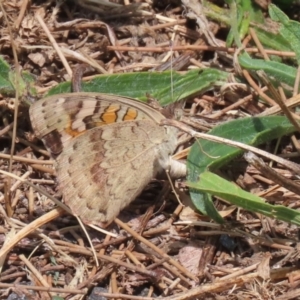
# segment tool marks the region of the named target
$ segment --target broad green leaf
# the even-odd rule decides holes
[[[269,116],[267,117],[252,117],[240,119],[228,122],[215,127],[211,131],[207,132],[212,135],[222,137],[254,146],[291,133],[295,130],[286,117],[278,116]],[[217,169],[223,166],[238,155],[242,153],[240,149],[222,144],[201,139],[194,143],[190,151],[187,159],[188,179],[191,182],[198,181],[202,173],[208,169],[212,171]],[[193,189],[190,189],[190,194],[194,204],[203,214],[208,215],[217,222],[222,223],[223,219],[219,215],[214,207],[212,200],[209,194],[199,192]]]
[[[227,81],[228,73],[213,69],[206,69],[204,70],[195,70],[182,74],[175,72],[164,72],[160,73],[156,72],[146,72],[104,75],[98,76],[89,82],[82,84],[82,90],[88,92],[94,92],[114,94],[135,98],[146,101],[148,95],[158,100],[162,105],[166,105],[175,101],[178,101],[187,97],[210,89],[216,86],[221,86]],[[70,92],[71,88],[70,83],[63,83],[50,90],[48,95]]]
[[[250,211],[262,214],[266,216],[274,218],[294,224],[300,225],[300,211],[294,210],[281,205],[272,205],[265,202],[264,199],[245,191],[235,185],[213,173],[209,172],[203,172],[198,182],[188,182],[187,185],[192,188],[196,190],[200,191],[204,193],[208,193],[222,198],[230,203],[243,208]]]
[[[279,8],[272,4],[270,4],[269,7],[269,12],[271,19],[280,23],[280,25],[279,32],[281,36],[283,36],[288,42],[291,46],[293,50],[296,54],[296,59],[297,57],[298,64],[300,64],[300,23],[296,21],[290,20],[287,15],[284,14]]]
[[[290,21],[287,15],[276,6],[271,4],[269,6],[269,14],[272,20],[279,22],[284,25],[288,25],[289,21]]]

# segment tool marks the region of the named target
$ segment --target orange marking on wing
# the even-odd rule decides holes
[[[108,124],[115,123],[117,119],[117,113],[120,109],[120,106],[118,105],[110,105],[110,107],[109,105],[103,114],[102,113],[101,119],[102,119],[104,123]]]
[[[82,131],[74,130],[70,127],[66,127],[68,128],[65,128],[65,132],[69,135],[73,137],[76,137],[86,132],[86,130]]]
[[[128,120],[131,121],[129,120],[134,120],[136,119],[138,114],[136,109],[130,108],[129,108],[123,118],[124,121]]]
[[[74,138],[86,132],[88,130],[83,130],[81,131],[72,129],[72,125],[73,123],[70,118],[68,121],[68,126],[65,127],[64,130],[67,134]]]

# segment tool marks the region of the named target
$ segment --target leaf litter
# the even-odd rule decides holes
[[[184,72],[191,69],[214,67],[239,77],[234,68],[234,48],[227,47],[225,41],[229,28],[225,14],[218,20],[212,16],[214,3],[194,1],[138,1],[124,5],[119,1],[81,0],[77,2],[33,1],[3,1],[1,7],[1,35],[0,46],[2,58],[10,67],[11,72],[27,72],[33,79],[22,88],[14,81],[13,91],[18,90],[20,105],[16,112],[16,101],[11,87],[1,88],[1,156],[1,170],[15,175],[11,178],[1,173],[0,190],[2,221],[0,227],[1,256],[0,299],[157,299],[295,299],[299,296],[298,283],[299,244],[297,226],[237,207],[219,198],[214,199],[215,207],[226,221],[226,225],[220,225],[195,210],[184,182],[176,182],[176,189],[183,207],[177,200],[168,183],[161,180],[154,180],[136,201],[121,213],[118,220],[106,229],[112,236],[101,233],[91,228],[86,228],[99,262],[97,266],[90,244],[75,218],[56,207],[51,198],[62,198],[57,189],[53,162],[41,143],[33,136],[27,115],[28,103],[42,97],[51,88],[71,79],[73,70],[83,63],[93,68],[84,80],[89,80],[98,74],[169,70]],[[233,75],[223,87],[199,93],[185,102],[185,122],[204,131],[226,121],[254,115],[264,111],[269,106],[257,100],[259,93],[247,83],[236,82]],[[276,184],[249,165],[241,158],[237,158],[217,172],[225,178],[258,195],[262,194],[268,202],[298,209],[300,196]],[[279,142],[277,154],[297,160],[295,145],[290,138],[285,137]],[[286,178],[296,181],[295,175],[281,165],[274,168]],[[262,145],[264,150],[272,152],[275,144]],[[0,85],[4,84],[5,72],[0,68]],[[256,46],[248,41],[244,47],[258,50]],[[189,147],[193,141],[186,139],[184,147]],[[47,192],[47,196],[35,187],[40,186]],[[10,166],[12,143],[15,148]],[[16,135],[13,139],[13,125],[16,129]],[[12,118],[17,111],[17,122]]]

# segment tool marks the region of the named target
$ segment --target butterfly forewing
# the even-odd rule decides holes
[[[43,140],[48,150],[56,157],[62,150],[68,141],[80,135],[93,128],[126,121],[148,119],[158,122],[164,118],[160,113],[142,102],[130,98],[96,93],[77,93],[75,94],[63,94],[48,97],[37,102],[30,107],[30,115],[32,126],[37,137]]]

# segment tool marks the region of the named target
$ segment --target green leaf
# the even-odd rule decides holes
[[[10,94],[14,93],[14,88],[9,78],[10,76],[10,67],[8,63],[4,60],[2,56],[0,56],[0,93],[6,94]]]
[[[282,23],[284,25],[288,25],[289,21],[289,19],[287,15],[276,6],[271,4],[269,6],[269,14],[272,20],[275,21]]]
[[[267,61],[260,59],[252,59],[248,54],[244,53],[238,57],[239,62],[241,66],[245,69],[250,71],[254,71],[263,70],[271,79],[275,79],[279,83],[283,83],[289,86],[289,87],[293,87],[296,78],[297,70],[296,68],[289,66],[285,64],[273,61]]]
[[[255,30],[256,34],[258,38],[266,48],[272,49],[280,51],[285,51],[289,52],[293,51],[291,47],[285,38],[279,34],[275,34],[272,32],[267,30],[267,27],[266,29],[258,27],[256,27]]]
[[[249,26],[251,21],[259,22],[262,20],[261,16],[261,12],[254,7],[254,3],[250,0],[242,0],[244,1],[236,0],[227,1],[229,5],[230,9],[230,19],[229,17],[231,28],[226,40],[226,45],[229,47],[232,43],[234,39],[236,45],[240,48],[242,44],[241,41],[245,36],[248,32]]]
[[[294,128],[286,117],[278,116],[270,116],[266,117],[253,117],[240,119],[228,122],[215,127],[211,131],[207,132],[212,135],[227,138],[253,146],[261,144],[271,140],[294,132]],[[238,155],[242,153],[242,150],[234,147],[206,140],[199,140],[194,143],[190,151],[187,159],[188,181],[193,182],[198,181],[201,174],[207,170],[215,170],[223,166]],[[190,191],[191,198],[194,204],[204,215],[208,215],[218,223],[222,223],[223,220],[214,207],[212,200],[209,194],[204,194],[191,188]]]
[[[147,95],[156,98],[162,105],[166,105],[176,101],[178,101],[192,95],[211,89],[216,86],[220,86],[226,82],[228,75],[228,73],[214,69],[207,69],[203,70],[195,70],[182,74],[175,72],[169,72],[156,73],[146,72],[104,75],[98,76],[89,82],[82,84],[82,90],[86,92],[94,92],[114,94],[135,98],[143,101],[147,101]],[[70,83],[63,83],[50,90],[48,95],[71,92],[71,88]]]
[[[188,182],[187,185],[192,188],[196,190],[214,195],[220,197],[225,200],[232,204],[236,205],[250,211],[262,214],[266,216],[274,218],[294,224],[300,226],[300,212],[296,210],[290,209],[284,206],[280,205],[272,205],[267,203],[261,198],[245,191],[235,185],[220,177],[210,172],[205,172],[201,174],[200,181],[196,182]]]
[[[227,26],[230,26],[230,14],[229,10],[214,4],[212,1],[204,0],[202,2],[202,7],[204,15],[210,19]]]
[[[231,46],[233,41],[234,41],[237,46],[241,48],[241,40],[239,34],[239,28],[243,19],[243,13],[241,5],[237,5],[236,1],[228,0],[226,1],[230,8],[230,23],[231,27],[226,40],[226,46],[229,47]]]
[[[296,59],[297,57],[298,64],[300,64],[300,23],[296,21],[290,20],[287,15],[284,14],[279,8],[272,4],[270,4],[269,7],[269,13],[272,20],[280,23],[279,33],[282,36],[286,39],[291,46],[293,50],[296,54]]]
[[[16,73],[15,71],[11,71],[9,64],[0,56],[0,93],[6,95],[15,95],[15,91],[18,87],[19,95],[21,96],[26,95],[29,90],[31,95],[37,94],[36,93],[36,89],[32,86],[35,81],[33,75],[25,71],[22,71],[21,76],[18,81],[17,85]]]
[[[279,34],[271,23],[264,22],[264,16],[261,10],[255,5],[253,0],[251,6],[252,10],[248,12],[251,16],[250,21],[251,21],[251,25],[255,30],[258,37],[260,41],[266,49],[267,48],[272,49],[280,51],[293,51],[287,40]],[[210,19],[222,24],[228,27],[232,28],[232,15],[231,17],[229,9],[215,5],[210,1],[203,0],[202,2],[203,10],[204,14]],[[246,32],[247,24],[246,24],[239,30],[241,38],[243,36],[243,32]],[[293,0],[288,1],[286,0],[282,0],[283,3],[292,2]],[[245,13],[247,14],[247,10],[244,9]],[[291,6],[291,4],[288,5]]]

